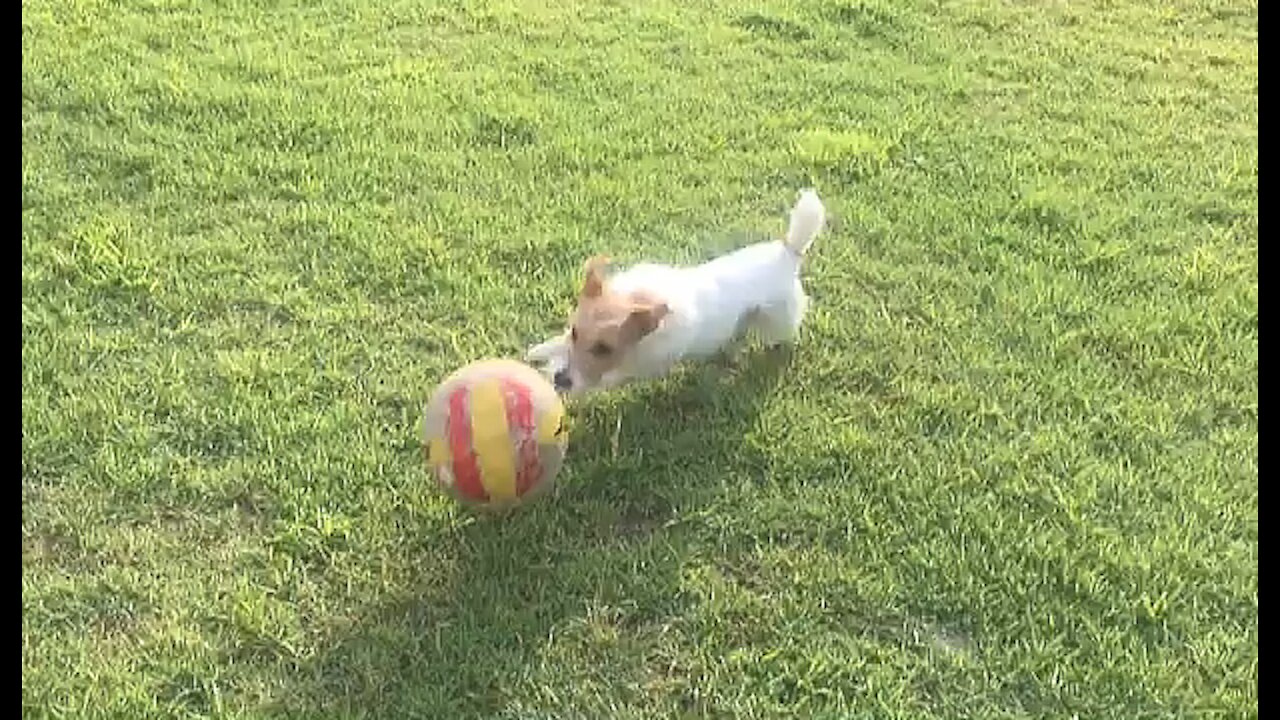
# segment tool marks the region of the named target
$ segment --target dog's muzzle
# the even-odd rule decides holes
[[[556,390],[562,392],[566,392],[572,388],[572,380],[569,372],[566,367],[555,372],[553,376],[553,384]]]

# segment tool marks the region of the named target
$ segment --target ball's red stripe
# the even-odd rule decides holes
[[[454,485],[457,492],[466,498],[479,501],[486,501],[488,497],[481,480],[481,473],[473,447],[468,404],[468,387],[462,386],[449,395],[449,415],[446,433],[448,438],[453,467]]]
[[[515,431],[517,438],[517,466],[516,489],[517,495],[523,495],[538,481],[541,471],[533,405],[530,391],[527,385],[509,378],[503,378],[502,385],[507,399],[507,415],[509,427]]]

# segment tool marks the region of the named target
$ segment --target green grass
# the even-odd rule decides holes
[[[1237,718],[1258,716],[1257,4],[1246,0],[815,0],[811,2],[569,2],[25,0],[22,5],[22,701],[24,717],[573,718]],[[476,357],[516,355],[562,322],[585,255],[692,260],[780,231],[797,189],[816,185],[834,217],[807,270],[814,307],[803,341],[789,359],[751,353],[572,407],[575,437],[557,495],[504,521],[475,519],[430,490],[417,437],[422,400],[442,374]]]

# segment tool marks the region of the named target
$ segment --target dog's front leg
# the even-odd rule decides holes
[[[567,359],[569,348],[568,332],[565,332],[529,348],[525,356],[526,361],[534,363],[552,363],[557,360]]]
[[[526,361],[540,366],[541,373],[556,386],[557,390],[561,389],[567,377],[570,351],[570,340],[568,330],[566,332],[532,347],[526,352]]]

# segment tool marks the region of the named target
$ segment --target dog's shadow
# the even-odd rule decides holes
[[[537,707],[538,678],[550,668],[583,661],[566,653],[576,645],[554,640],[589,632],[593,623],[604,622],[629,627],[659,622],[679,590],[690,547],[690,525],[713,499],[726,476],[752,472],[758,461],[744,442],[791,360],[789,351],[755,350],[728,361],[697,365],[671,378],[571,404],[570,447],[558,489],[552,495],[503,517],[458,512],[452,525],[424,516],[407,524],[411,532],[387,551],[394,566],[413,568],[413,578],[385,585],[366,606],[344,609],[355,619],[325,642],[315,657],[300,666],[277,710],[302,716],[365,714],[382,717],[472,717],[496,714],[516,703]]]
[[[617,394],[598,396],[569,411],[574,419],[569,462],[573,472],[563,493],[569,498],[603,498],[644,503],[656,496],[685,501],[713,487],[712,481],[692,486],[671,481],[685,470],[700,470],[696,474],[705,479],[728,467],[740,468],[751,461],[751,443],[744,442],[757,422],[763,405],[772,398],[792,359],[790,348],[744,352],[734,357],[720,356],[710,362],[690,366],[664,381],[641,384]]]

